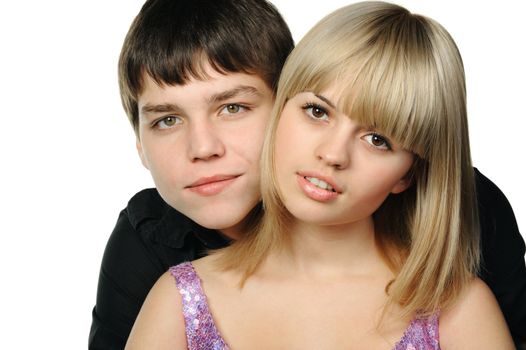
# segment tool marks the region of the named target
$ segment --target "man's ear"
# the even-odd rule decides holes
[[[144,167],[149,170],[149,167],[144,153],[140,139],[137,136],[136,141],[136,148],[139,156]]]
[[[408,188],[409,188],[412,183],[412,177],[406,175],[396,184],[395,185],[391,191],[392,194],[397,194],[401,193],[407,189]]]

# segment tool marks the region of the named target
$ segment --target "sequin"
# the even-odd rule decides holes
[[[406,330],[402,338],[395,346],[393,350],[440,350],[438,328],[439,330],[438,314],[436,314],[426,318],[420,318],[418,317],[412,320],[409,326]]]
[[[182,297],[183,314],[185,321],[188,350],[229,350],[227,345],[220,335],[215,325],[208,307],[207,301],[201,286],[201,281],[190,263],[184,263],[170,268],[170,273],[175,279],[176,285]]]
[[[170,273],[174,277],[178,289],[182,297],[183,311],[185,321],[188,350],[229,350],[228,346],[219,333],[216,327],[209,309],[206,298],[202,289],[199,277],[190,262],[186,262],[170,268]],[[418,317],[412,320],[400,341],[397,342],[393,350],[440,350],[438,327],[438,314],[425,318]]]

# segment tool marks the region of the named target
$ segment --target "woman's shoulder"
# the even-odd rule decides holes
[[[443,350],[454,349],[474,348],[481,349],[515,349],[503,315],[495,298],[488,286],[478,278],[473,278],[454,304],[441,312],[439,330],[441,347]]]
[[[240,279],[239,272],[232,269],[228,269],[222,268],[222,263],[223,251],[219,250],[202,258],[192,261],[192,266],[196,274],[202,282],[208,286],[217,284],[230,285],[233,279]]]
[[[191,264],[192,264],[195,269],[199,274],[204,273],[208,273],[214,269],[214,267],[216,267],[218,259],[222,256],[222,251],[217,251],[219,252],[213,252],[215,253],[203,257],[199,259],[193,260]]]
[[[132,330],[125,349],[149,349],[153,348],[160,349],[186,348],[185,323],[182,311],[182,304],[181,297],[174,282],[174,278],[169,270],[160,277],[150,291],[140,311]]]

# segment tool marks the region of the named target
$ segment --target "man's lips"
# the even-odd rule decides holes
[[[211,196],[220,193],[224,189],[233,183],[240,175],[214,175],[216,176],[198,178],[198,180],[185,187],[185,189],[203,196]]]
[[[236,178],[241,175],[213,175],[215,176],[208,177],[204,177],[200,178],[194,182],[184,188],[191,188],[209,184],[212,183],[230,180]]]

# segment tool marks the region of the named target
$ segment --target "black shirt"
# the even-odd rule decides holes
[[[136,194],[121,213],[105,249],[99,277],[96,305],[92,314],[93,319],[89,339],[89,349],[123,349],[140,308],[149,291],[159,277],[171,266],[203,256],[208,249],[215,249],[227,245],[228,241],[216,231],[206,229],[198,225],[165,203],[155,189],[146,189]],[[483,262],[480,276],[489,286],[496,296],[516,342],[520,339],[526,339],[526,269],[524,261],[525,247],[524,242],[519,232],[511,206],[501,191],[489,180],[476,170],[477,190],[481,225]]]

